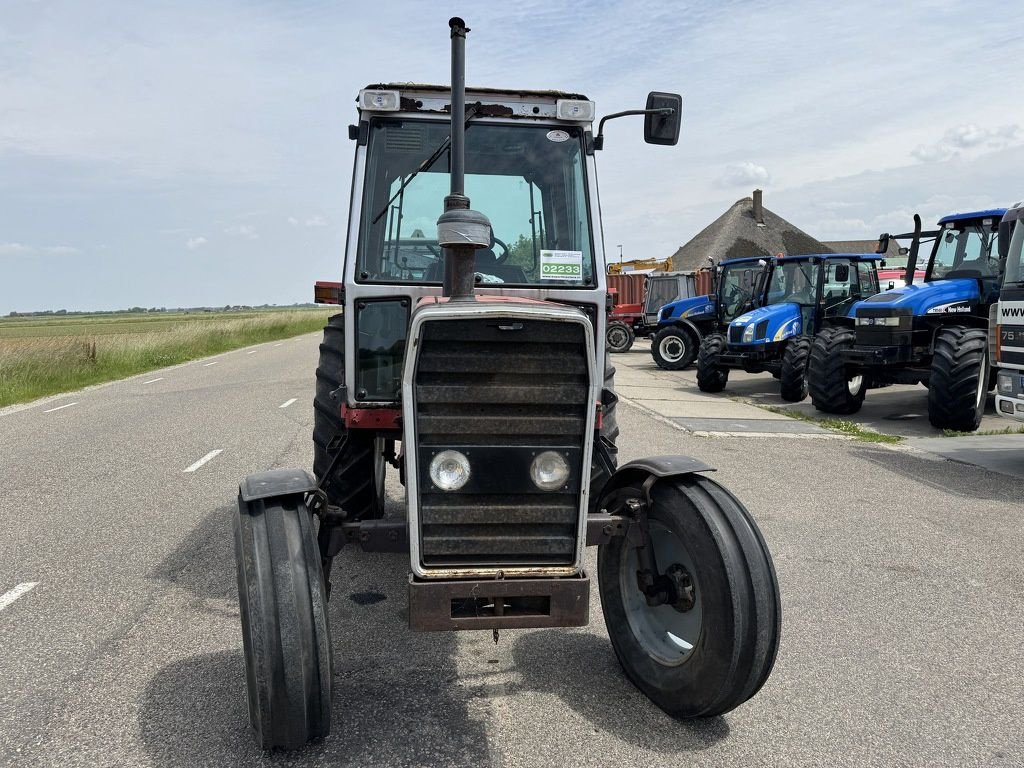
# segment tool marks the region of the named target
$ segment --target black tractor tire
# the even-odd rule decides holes
[[[854,330],[843,327],[830,327],[822,330],[816,335],[812,344],[807,371],[807,384],[812,403],[817,410],[827,413],[848,415],[860,411],[864,401],[867,387],[867,378],[862,375],[850,377],[840,354],[840,350],[852,347],[855,342]]]
[[[326,604],[327,599],[312,517],[300,494],[239,502],[234,528],[238,587],[247,683],[249,718],[256,740],[262,749],[298,749],[312,739],[329,735],[331,719],[332,651]]]
[[[635,335],[631,326],[621,321],[613,321],[608,324],[606,331],[606,343],[608,351],[612,353],[624,353],[631,349],[635,340]]]
[[[728,383],[729,369],[718,366],[719,357],[726,346],[725,338],[722,334],[714,333],[705,337],[701,343],[697,359],[697,369],[696,378],[699,389],[704,392],[714,393],[723,391]]]
[[[657,332],[652,339],[651,346],[651,353],[654,360],[659,367],[666,370],[682,370],[692,365],[697,355],[698,341],[690,330],[681,327],[669,326]]]
[[[780,394],[783,400],[790,402],[800,402],[806,398],[808,393],[807,368],[811,345],[811,339],[805,335],[791,339],[787,344],[783,354],[780,373]]]
[[[600,546],[598,556],[599,589],[609,638],[626,675],[651,701],[671,715],[681,718],[711,717],[728,712],[754,696],[768,678],[775,661],[781,633],[781,605],[778,582],[769,552],[757,525],[743,505],[722,486],[703,476],[694,474],[659,479],[652,487],[648,519],[658,570],[663,575],[675,566],[683,566],[691,579],[693,602],[689,610],[672,605],[648,606],[637,582],[637,548],[627,537],[615,537]],[[611,492],[601,505],[621,514],[627,498],[643,498],[639,484]]]
[[[929,421],[936,428],[968,432],[976,430],[980,425],[986,403],[989,371],[988,360],[988,339],[985,330],[960,326],[940,328],[936,334],[929,382],[928,403]]]
[[[603,386],[601,399],[602,409],[602,422],[597,437],[602,444],[614,470],[617,466],[617,439],[620,431],[617,422],[617,396],[614,391],[614,377],[616,370],[606,356]],[[612,475],[598,458],[598,448],[595,444],[592,463],[589,512],[596,512],[599,499],[603,488]]]
[[[381,442],[371,430],[347,430],[341,415],[340,389],[344,382],[345,354],[345,316],[339,313],[329,319],[320,348],[319,364],[316,373],[316,390],[314,402],[314,474],[319,481],[329,472],[321,487],[327,495],[329,505],[343,509],[351,520],[377,519],[383,516],[385,499],[383,487],[385,460],[381,453]],[[337,448],[342,445],[341,454],[332,466]]]

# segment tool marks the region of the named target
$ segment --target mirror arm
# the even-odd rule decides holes
[[[660,108],[654,109],[628,110],[607,115],[601,118],[598,128],[598,134],[594,138],[594,149],[599,150],[603,149],[603,143],[604,139],[603,130],[606,121],[626,116],[652,114],[657,115],[670,116],[674,114],[676,110],[672,108]]]

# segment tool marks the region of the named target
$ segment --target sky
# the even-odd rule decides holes
[[[1024,17],[962,2],[688,2],[520,0],[514,3],[180,0],[173,2],[0,0],[0,312],[308,302],[316,279],[341,279],[354,145],[346,137],[360,87],[380,81],[449,82],[448,16],[460,15],[468,22],[467,80],[470,84],[517,88],[553,88],[584,93],[597,102],[598,115],[643,106],[648,90],[680,92],[684,100],[682,133],[677,147],[645,146],[639,117],[610,122],[598,160],[606,251],[618,258],[664,258],[756,186],[764,190],[764,205],[820,239],[869,239],[884,231],[908,231],[915,211],[927,222],[952,211],[1004,206],[1024,198],[1024,97],[1019,70],[1024,57]]]

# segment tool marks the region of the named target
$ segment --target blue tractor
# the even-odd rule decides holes
[[[739,369],[752,373],[769,372],[780,380],[782,399],[797,403],[807,396],[806,367],[814,334],[848,314],[856,302],[879,292],[875,264],[881,257],[877,254],[813,254],[774,259],[767,277],[767,290],[763,305],[741,314],[729,323],[726,334],[713,332],[702,341],[697,360],[697,384],[704,392],[720,392],[726,387],[730,369]]]
[[[760,256],[723,261],[719,265],[716,294],[683,298],[661,306],[658,318],[658,330],[652,338],[651,354],[658,367],[669,370],[681,370],[692,364],[696,358],[703,338],[709,334],[724,328],[737,316],[762,304],[767,275],[774,260]]]
[[[821,329],[814,340],[808,374],[810,395],[815,408],[826,413],[850,414],[860,410],[864,397],[863,387],[921,383],[928,387],[928,410],[930,423],[937,428],[972,431],[979,427],[986,401],[986,392],[994,381],[988,351],[989,308],[997,301],[1002,270],[998,247],[999,227],[1005,208],[949,215],[939,220],[927,266],[924,281],[893,289],[856,303],[849,317],[829,328]],[[921,235],[920,217],[915,216],[915,238],[907,268],[908,277],[914,273]],[[859,392],[854,394],[850,382],[861,381]]]

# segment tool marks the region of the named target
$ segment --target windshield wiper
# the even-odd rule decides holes
[[[450,146],[451,137],[449,134],[428,158],[423,161],[418,168],[405,178],[397,190],[371,221],[371,224],[376,224],[381,217],[388,211],[390,206],[402,193],[411,182],[419,173],[430,169]],[[467,111],[465,123],[465,128],[469,129],[471,120],[476,116],[477,111],[476,104]]]

